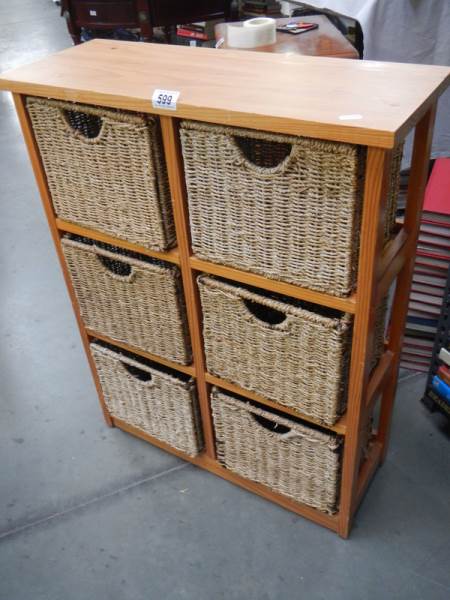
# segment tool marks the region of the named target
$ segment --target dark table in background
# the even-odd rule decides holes
[[[278,26],[291,22],[305,21],[319,24],[318,29],[297,35],[281,32],[277,32],[277,40],[275,44],[248,49],[243,49],[262,52],[287,53],[289,52],[303,55],[335,57],[358,59],[359,55],[357,51],[345,37],[329,20],[326,16],[320,15],[313,16],[276,19]],[[215,35],[217,41],[224,37],[225,42],[219,47],[223,49],[229,48],[226,42],[226,23],[216,24]]]
[[[61,10],[66,19],[69,32],[75,45],[81,42],[81,28],[96,30],[113,30],[119,28],[140,30],[140,35],[143,41],[151,41],[154,27],[171,27],[178,24],[209,20],[220,18],[231,19],[231,0],[61,0]]]

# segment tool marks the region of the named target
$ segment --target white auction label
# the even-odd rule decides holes
[[[166,109],[171,110],[176,110],[177,106],[177,102],[180,92],[171,90],[155,89],[152,98],[152,103],[154,108]]]
[[[95,10],[90,10],[89,13],[90,16],[97,16],[97,11]]]

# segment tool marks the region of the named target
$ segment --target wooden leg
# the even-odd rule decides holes
[[[89,339],[84,326],[75,294],[64,256],[60,239],[60,233],[56,224],[56,219],[46,178],[40,155],[26,108],[24,97],[18,94],[13,94],[14,101],[18,117],[26,144],[46,215],[49,227],[60,263],[78,325],[84,348],[86,353],[100,401],[106,423],[112,427],[112,421],[104,400],[103,394],[93,358],[90,351]]]
[[[416,126],[411,169],[406,208],[404,228],[408,237],[409,255],[398,277],[393,303],[388,349],[393,352],[395,362],[382,397],[378,434],[378,438],[382,445],[381,462],[386,457],[393,405],[395,397],[401,349],[403,342],[404,329],[407,315],[410,289],[414,267],[416,248],[420,225],[419,215],[421,214],[425,189],[428,173],[428,165],[432,139],[436,108],[435,104],[424,116]]]
[[[356,311],[354,324],[347,411],[347,433],[345,441],[341,487],[339,534],[346,539],[349,534],[356,498],[356,492],[361,450],[362,430],[366,420],[365,401],[369,376],[370,356],[372,348],[376,312],[377,272],[377,263],[382,251],[384,232],[384,216],[386,200],[388,174],[391,160],[391,152],[369,146],[367,156],[363,215],[361,227],[361,239],[358,271]]]
[[[196,273],[191,268],[189,258],[191,254],[191,249],[189,229],[189,220],[186,190],[184,184],[184,171],[179,137],[177,120],[171,117],[161,116],[161,128],[172,199],[175,225],[178,243],[183,284],[186,301],[190,334],[193,353],[199,401],[207,456],[215,459],[215,448],[213,426],[209,398],[209,387],[205,379],[206,365],[203,350],[201,308],[199,295],[195,279]]]
[[[149,9],[147,0],[136,0],[137,20],[140,26],[142,41],[147,42],[151,42],[153,37],[153,27],[150,20]]]
[[[166,26],[162,29],[164,29],[164,34],[166,43],[169,44],[170,44],[172,37],[172,32],[174,28],[171,26]]]
[[[68,30],[71,37],[74,45],[77,45],[81,43],[81,28],[75,25],[71,18],[69,10],[64,10],[61,15],[65,18]]]

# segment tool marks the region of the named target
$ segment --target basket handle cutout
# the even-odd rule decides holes
[[[99,116],[68,109],[62,109],[64,119],[72,131],[85,138],[90,140],[94,140],[99,138],[102,131],[104,120]]]
[[[111,276],[112,276],[116,279],[123,281],[131,281],[134,274],[132,266],[125,262],[105,256],[99,254],[95,254],[97,259]]]
[[[276,434],[281,435],[285,435],[289,434],[292,430],[288,427],[284,425],[274,422],[267,418],[252,412],[250,414],[254,421],[256,421],[260,426],[269,431]]]
[[[243,302],[247,310],[258,320],[268,325],[279,325],[284,322],[287,318],[285,314],[281,311],[259,303],[247,299],[243,299]]]
[[[294,156],[295,145],[288,143],[269,140],[258,139],[234,135],[231,139],[234,146],[239,155],[242,162],[251,170],[261,174],[265,173],[269,175],[283,172],[287,167]]]
[[[129,374],[136,379],[142,382],[150,382],[152,379],[152,374],[127,363],[120,361],[122,365]]]

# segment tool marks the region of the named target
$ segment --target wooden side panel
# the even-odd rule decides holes
[[[215,448],[212,418],[209,399],[209,387],[205,378],[206,366],[203,348],[201,308],[199,295],[195,279],[195,272],[191,268],[190,262],[191,250],[188,209],[181,149],[179,140],[177,120],[171,117],[161,116],[161,128],[172,199],[175,225],[178,243],[179,255],[184,290],[186,301],[188,321],[191,339],[200,408],[207,456],[215,459]]]
[[[388,175],[391,159],[391,152],[369,147],[367,157],[365,182],[363,215],[361,229],[361,243],[359,257],[359,271],[357,285],[357,300],[353,334],[347,413],[347,433],[344,452],[341,494],[339,533],[342,537],[348,537],[354,508],[361,446],[361,431],[365,424],[365,400],[369,379],[370,353],[372,346],[376,313],[376,295],[377,263],[382,254],[384,221]]]
[[[27,147],[30,159],[39,190],[42,202],[61,267],[77,321],[82,341],[92,373],[94,381],[96,387],[106,423],[112,427],[112,421],[106,406],[94,361],[90,352],[89,343],[89,339],[84,327],[78,304],[67,267],[65,261],[60,239],[60,233],[56,224],[56,219],[47,183],[44,169],[41,161],[39,152],[25,105],[24,97],[17,94],[13,94],[14,101],[17,113]]]
[[[408,236],[408,254],[403,267],[399,274],[394,297],[389,336],[389,349],[394,355],[394,363],[382,397],[379,425],[378,438],[381,443],[381,462],[385,458],[392,414],[393,405],[395,397],[402,344],[407,313],[409,296],[414,266],[415,256],[425,189],[427,180],[429,159],[436,111],[435,103],[417,125],[415,132],[413,153],[406,208],[404,227],[405,231]]]

